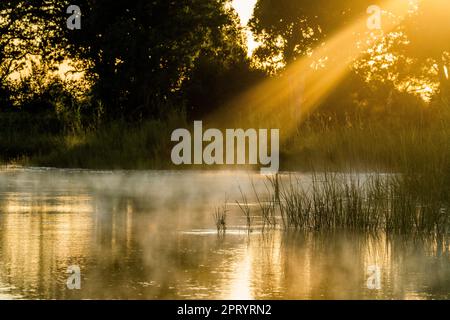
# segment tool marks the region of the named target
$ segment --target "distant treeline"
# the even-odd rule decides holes
[[[0,124],[1,128],[0,150],[2,158],[7,160],[34,155],[45,155],[55,149],[55,145],[67,147],[66,135],[91,135],[92,131],[120,126],[135,128],[136,123],[146,128],[153,123],[157,129],[165,123],[175,126],[173,119],[184,120],[201,119],[241,93],[270,77],[277,77],[297,59],[310,55],[315,48],[360,16],[367,16],[367,7],[374,4],[374,0],[362,1],[338,0],[334,1],[258,0],[249,27],[260,45],[250,58],[247,50],[245,32],[229,0],[125,0],[78,0],[74,3],[64,0],[14,0],[0,2]],[[309,126],[315,118],[320,128],[324,124],[354,125],[362,119],[423,121],[432,114],[436,117],[449,107],[450,95],[450,29],[447,24],[450,8],[446,0],[422,1],[396,30],[385,34],[377,45],[352,64],[348,75],[321,103],[309,120]],[[67,7],[75,3],[81,10],[81,30],[67,28]],[[328,64],[343,63],[329,58]]]

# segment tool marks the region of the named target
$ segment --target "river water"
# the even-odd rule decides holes
[[[242,172],[148,171],[91,171],[36,168],[4,168],[0,173],[0,298],[9,299],[312,299],[450,299],[450,248],[448,240],[398,236],[390,238],[383,234],[367,235],[343,232],[319,233],[275,230],[263,231],[256,225],[250,233],[247,229],[245,219],[234,201],[240,199],[239,187],[247,194],[252,194],[251,180],[257,190],[263,193],[267,179],[257,174]],[[218,236],[213,218],[214,208],[228,202],[227,233]],[[80,289],[70,289],[66,283],[74,267],[79,269]],[[297,174],[303,180],[308,181],[308,175]]]

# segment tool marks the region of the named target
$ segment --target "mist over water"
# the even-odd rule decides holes
[[[266,188],[267,179],[257,173],[238,172],[152,171],[94,171],[37,169],[6,169],[0,172],[0,298],[87,299],[162,299],[166,298],[215,299],[268,299],[272,298],[295,299],[417,299],[450,298],[450,266],[448,238],[436,239],[337,232],[323,233],[288,232],[277,229],[263,232],[258,226],[257,217],[252,233],[247,232],[245,219],[234,200],[241,200],[239,186],[249,197],[250,205],[255,205],[251,183],[263,194]],[[224,203],[227,198],[228,206],[227,231],[225,235],[218,235],[213,217],[214,208]],[[66,285],[68,276],[67,267],[78,264],[81,270],[81,290],[69,290]],[[379,265],[381,273],[381,290],[372,290],[367,287],[367,268],[372,265]],[[311,178],[307,174],[299,175],[300,181],[308,182]]]

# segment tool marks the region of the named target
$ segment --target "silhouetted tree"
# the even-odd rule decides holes
[[[384,33],[384,37],[380,38],[370,52],[363,54],[351,67],[360,77],[350,75],[346,80],[353,79],[354,84],[337,87],[350,95],[357,94],[368,99],[371,106],[402,104],[391,102],[394,96],[405,103],[420,104],[414,97],[408,97],[408,94],[421,89],[415,86],[420,83],[423,87],[428,83],[439,82],[441,92],[448,92],[450,67],[450,30],[448,23],[450,8],[446,0],[431,0],[420,2],[415,13],[412,9],[409,15],[391,32]],[[261,45],[256,51],[255,56],[262,66],[265,61],[277,61],[287,65],[293,60],[311,54],[316,46],[319,46],[343,28],[360,17],[369,17],[367,10],[369,6],[378,4],[382,10],[384,1],[321,0],[315,1],[293,0],[258,0],[250,25]],[[274,72],[277,66],[268,62],[268,72]],[[326,64],[343,63],[342,61],[334,61],[331,54]],[[356,80],[361,79],[371,83],[364,86]],[[407,10],[408,2],[405,1],[403,10]],[[331,96],[324,104],[330,104]],[[384,14],[383,19],[387,18],[389,14]],[[356,107],[360,102],[355,101]],[[389,15],[389,19],[396,19]],[[399,94],[399,90],[406,94]],[[343,99],[350,103],[349,99]]]
[[[23,63],[32,56],[42,58],[51,66],[66,60],[72,60],[93,84],[89,96],[100,105],[109,119],[122,118],[135,120],[147,117],[157,117],[164,113],[166,107],[181,107],[186,103],[186,95],[180,90],[185,82],[201,84],[207,94],[213,83],[219,83],[214,87],[234,85],[214,78],[205,79],[199,71],[206,60],[219,77],[221,73],[233,73],[236,69],[239,76],[249,68],[243,39],[237,17],[228,0],[184,0],[173,2],[162,0],[149,1],[143,0],[80,0],[76,3],[81,9],[81,30],[71,30],[66,27],[67,11],[70,1],[45,0],[21,1],[4,1],[0,6],[0,31],[2,35],[0,42],[1,51],[0,60],[0,80],[23,67]],[[18,36],[21,40],[19,47],[11,44]],[[225,92],[233,91],[225,88]]]
[[[204,1],[200,0],[185,0],[173,2],[162,0],[151,1],[141,0],[121,0],[112,2],[104,0],[82,1],[82,29],[73,31],[67,30],[68,48],[75,58],[90,61],[88,72],[97,77],[93,90],[94,94],[103,101],[108,116],[129,118],[156,117],[162,113],[165,106],[173,103],[181,95],[180,88],[184,81],[191,78],[191,73],[197,61],[205,54],[216,54],[230,46],[238,47],[237,41],[239,34],[234,30],[237,26],[231,10],[225,5],[229,2],[225,0]],[[228,51],[229,55],[242,55],[242,49]]]
[[[440,94],[444,96],[450,97],[450,6],[448,0],[429,0],[427,1],[422,1],[418,3],[418,9],[405,23],[405,32],[410,42],[404,49],[403,53],[408,56],[416,59],[413,68],[417,70],[424,70],[428,71],[432,69],[429,73],[437,75],[436,79],[439,83],[440,87]]]
[[[262,61],[274,56],[281,56],[283,62],[288,63],[297,57],[310,53],[314,46],[327,39],[326,38],[357,17],[365,15],[368,6],[376,4],[380,1],[366,0],[361,1],[347,0],[335,0],[337,1],[323,0],[311,1],[305,0],[258,0],[254,11],[254,15],[250,22],[251,29],[261,44],[255,53],[256,57]]]
[[[64,58],[58,45],[61,41],[60,26],[55,24],[55,18],[57,15],[55,11],[54,1],[33,0],[29,1],[17,0],[0,2],[0,86],[3,97],[2,100],[1,110],[6,111],[10,110],[13,103],[17,99],[16,94],[25,95],[18,90],[20,79],[24,73],[28,77],[32,76],[31,64],[37,61],[53,68]]]

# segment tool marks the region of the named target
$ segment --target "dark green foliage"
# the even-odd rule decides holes
[[[271,56],[281,53],[285,61],[289,62],[296,57],[305,55],[321,42],[331,36],[341,28],[353,20],[366,14],[367,8],[380,2],[371,0],[358,1],[350,0],[331,1],[327,0],[312,1],[304,0],[259,0],[256,5],[253,19],[250,23],[252,30],[263,44],[256,52],[257,58],[263,60]],[[280,36],[285,41],[285,45],[281,48],[277,45]]]
[[[76,2],[82,13],[82,30],[69,30],[66,25],[68,1],[36,1],[9,1],[0,3],[0,33],[2,37],[0,41],[0,80],[2,90],[0,96],[3,101],[9,97],[7,88],[16,85],[7,79],[13,72],[23,70],[24,66],[23,58],[38,57],[39,61],[52,67],[66,59],[76,62],[92,85],[86,93],[92,101],[92,109],[102,105],[101,111],[106,119],[123,119],[134,121],[162,117],[167,111],[161,107],[168,104],[182,106],[195,100],[195,109],[208,110],[210,103],[204,100],[199,107],[199,94],[185,87],[200,86],[202,95],[223,86],[231,78],[234,84],[239,77],[252,79],[243,38],[236,15],[227,5],[227,0],[163,1],[124,1],[85,0]],[[233,86],[212,97],[220,101],[243,87]],[[217,77],[204,78],[201,71],[206,59]],[[46,108],[38,98],[34,109]],[[21,38],[19,45],[13,44],[15,38]]]
[[[83,28],[76,32],[66,32],[70,51],[76,58],[90,60],[93,64],[88,72],[99,77],[93,88],[94,94],[104,102],[106,114],[113,118],[121,117],[135,119],[159,116],[166,111],[158,109],[160,104],[170,100],[180,103],[183,94],[179,90],[181,84],[192,76],[191,72],[199,59],[206,54],[225,56],[226,60],[244,58],[245,54],[243,47],[239,47],[239,33],[231,12],[225,9],[225,0],[205,1],[201,0],[177,1],[113,1],[96,0],[81,4],[83,10]],[[218,67],[222,59],[215,59]],[[235,50],[228,49],[235,46]]]

